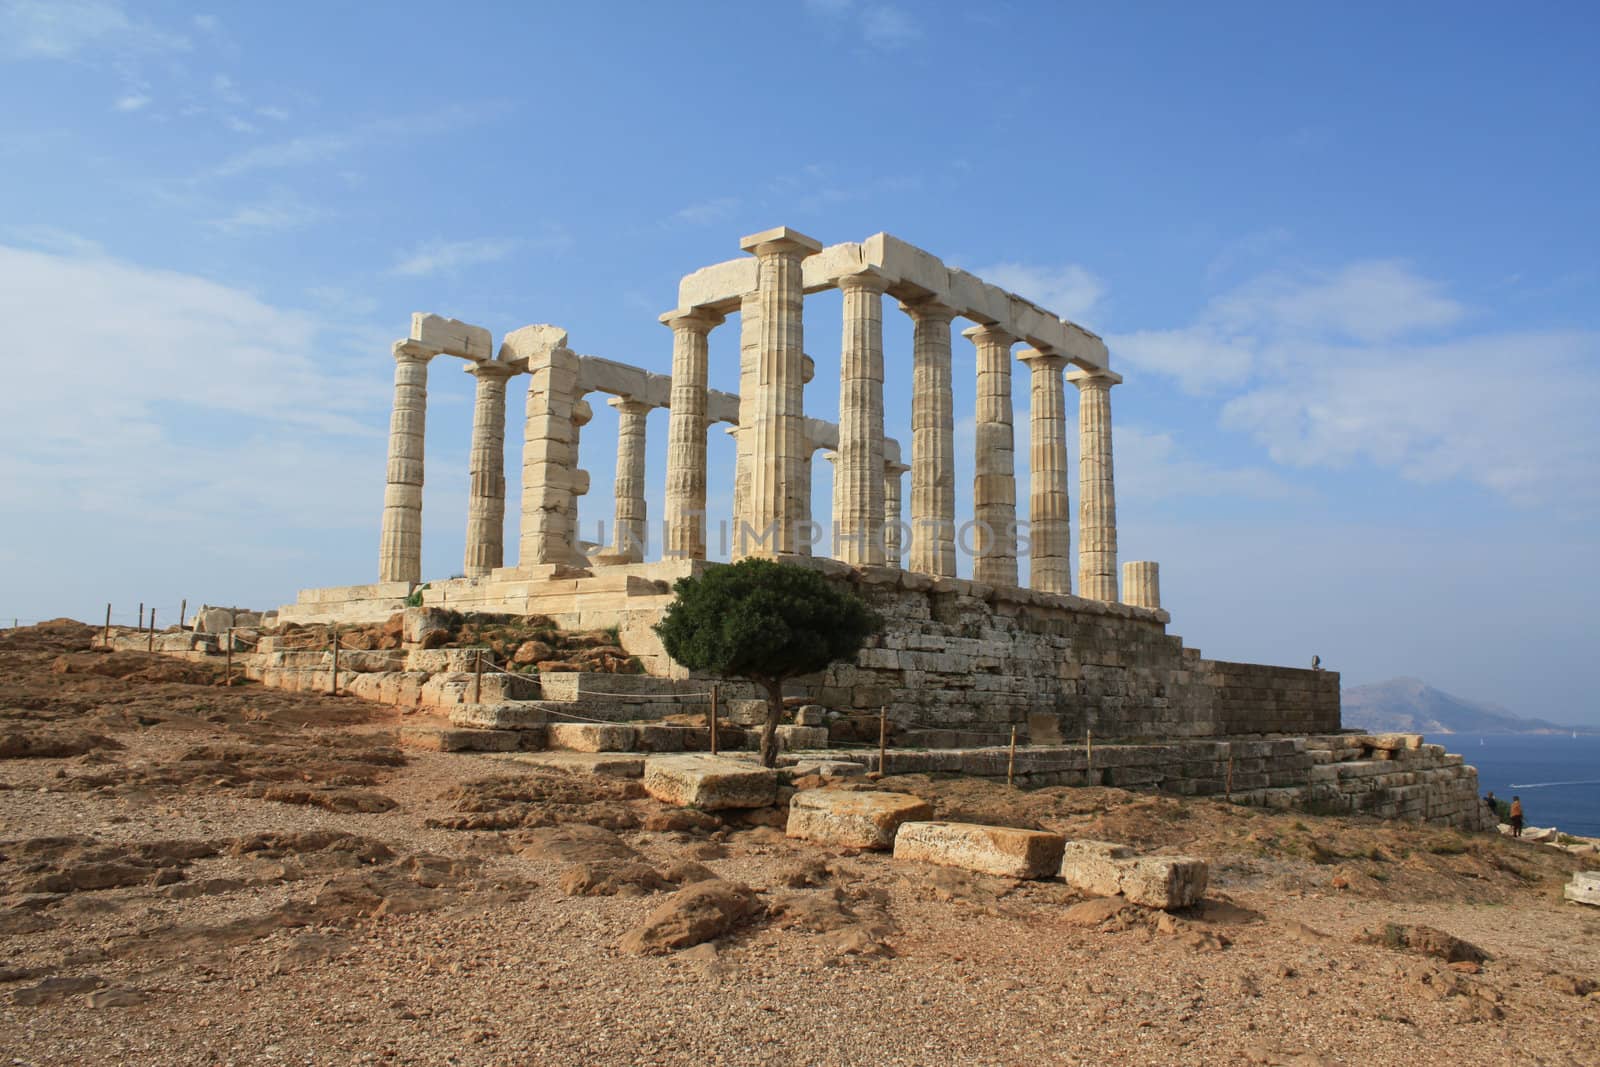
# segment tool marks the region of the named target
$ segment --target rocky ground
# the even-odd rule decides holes
[[[0,1062],[12,1064],[409,1063],[505,1064],[1392,1063],[1600,1064],[1600,910],[1560,902],[1567,876],[1600,860],[1507,839],[1100,789],[1016,791],[989,782],[892,778],[883,785],[928,797],[940,817],[1029,826],[1200,855],[1213,863],[1209,902],[1175,917],[1079,896],[1058,883],[1019,883],[790,842],[776,810],[734,819],[661,808],[632,782],[589,779],[484,757],[399,750],[391,710],[342,699],[220,686],[209,667],[134,653],[88,653],[89,628],[62,622],[0,635]]]

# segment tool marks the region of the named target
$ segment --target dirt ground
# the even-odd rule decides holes
[[[1088,903],[1059,883],[1019,883],[788,841],[777,810],[733,818],[664,809],[631,782],[570,776],[493,757],[399,750],[392,710],[345,699],[219,686],[210,667],[132,653],[88,653],[89,628],[65,622],[0,634],[0,1064],[1103,1064],[1600,1064],[1600,910],[1561,902],[1569,873],[1600,861],[1510,839],[1103,789],[1016,791],[994,783],[905,776],[881,784],[930,798],[939,817],[1029,826],[1199,855],[1212,864],[1207,904],[1169,918],[1112,901]],[[641,922],[688,893],[744,884],[739,921],[718,939],[678,951],[639,955]]]

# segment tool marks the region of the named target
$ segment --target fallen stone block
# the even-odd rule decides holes
[[[811,704],[802,706],[795,712],[794,723],[799,726],[820,727],[826,724],[826,709],[820,705]]]
[[[512,752],[520,749],[522,737],[517,731],[448,728],[428,726],[409,726],[400,728],[398,739],[401,746],[443,752]]]
[[[1122,869],[1134,856],[1134,851],[1127,846],[1107,842],[1088,840],[1075,840],[1066,842],[1059,871],[1060,878],[1069,885],[1093,896],[1106,897],[1114,896],[1121,892]]]
[[[503,758],[509,761],[542,768],[600,777],[636,779],[641,778],[644,772],[644,756],[635,754],[562,752],[523,753]]]
[[[710,810],[767,807],[777,802],[778,773],[741,760],[709,755],[653,756],[645,760],[644,787],[651,796],[666,804]]]
[[[550,749],[584,752],[624,752],[634,750],[637,746],[637,732],[633,726],[623,724],[579,723],[550,723],[547,727],[547,745]]]
[[[893,855],[896,860],[916,860],[1015,878],[1033,879],[1050,877],[1059,870],[1065,841],[1060,835],[1014,828],[947,822],[905,822],[896,833]]]
[[[1564,888],[1563,895],[1566,900],[1591,905],[1600,906],[1600,871],[1575,872],[1571,880]]]
[[[780,751],[789,751],[827,748],[829,740],[829,732],[826,727],[818,726],[788,725],[780,725],[776,732]],[[753,734],[759,741],[759,731]]]
[[[451,725],[466,728],[497,730],[529,730],[543,727],[547,721],[547,713],[541,705],[529,702],[489,703],[459,705],[450,711]]]
[[[1158,857],[1138,857],[1123,868],[1120,884],[1122,895],[1130,902],[1148,907],[1170,910],[1191,906],[1203,898],[1208,882],[1208,869],[1205,861],[1191,857]]]
[[[783,772],[794,778],[814,775],[826,778],[837,777],[857,777],[866,775],[866,768],[864,764],[847,760],[817,759],[799,759],[783,768]]]
[[[755,726],[764,724],[767,718],[768,704],[766,700],[754,699],[731,699],[726,703],[726,717],[732,723],[743,726]]]
[[[799,792],[792,798],[786,830],[787,836],[840,847],[885,850],[893,848],[897,829],[905,822],[928,820],[934,812],[929,803],[913,795],[889,792],[848,792],[837,790],[818,789]]]

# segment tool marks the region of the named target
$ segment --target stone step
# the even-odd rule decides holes
[[[499,757],[507,761],[540,768],[601,777],[638,779],[643,777],[645,758],[642,754],[559,752],[520,753]]]
[[[402,726],[398,733],[399,743],[404,747],[444,752],[512,752],[520,749],[524,736],[521,732],[466,729],[429,725]]]
[[[1058,873],[1065,844],[1063,836],[1039,831],[985,825],[948,822],[906,822],[901,824],[895,837],[893,855],[896,860],[916,860],[1020,879],[1041,879],[1053,877]]]

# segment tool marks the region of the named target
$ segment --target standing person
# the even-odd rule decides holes
[[[1511,804],[1509,820],[1513,837],[1521,837],[1523,828],[1523,810],[1519,796],[1514,796]]]

